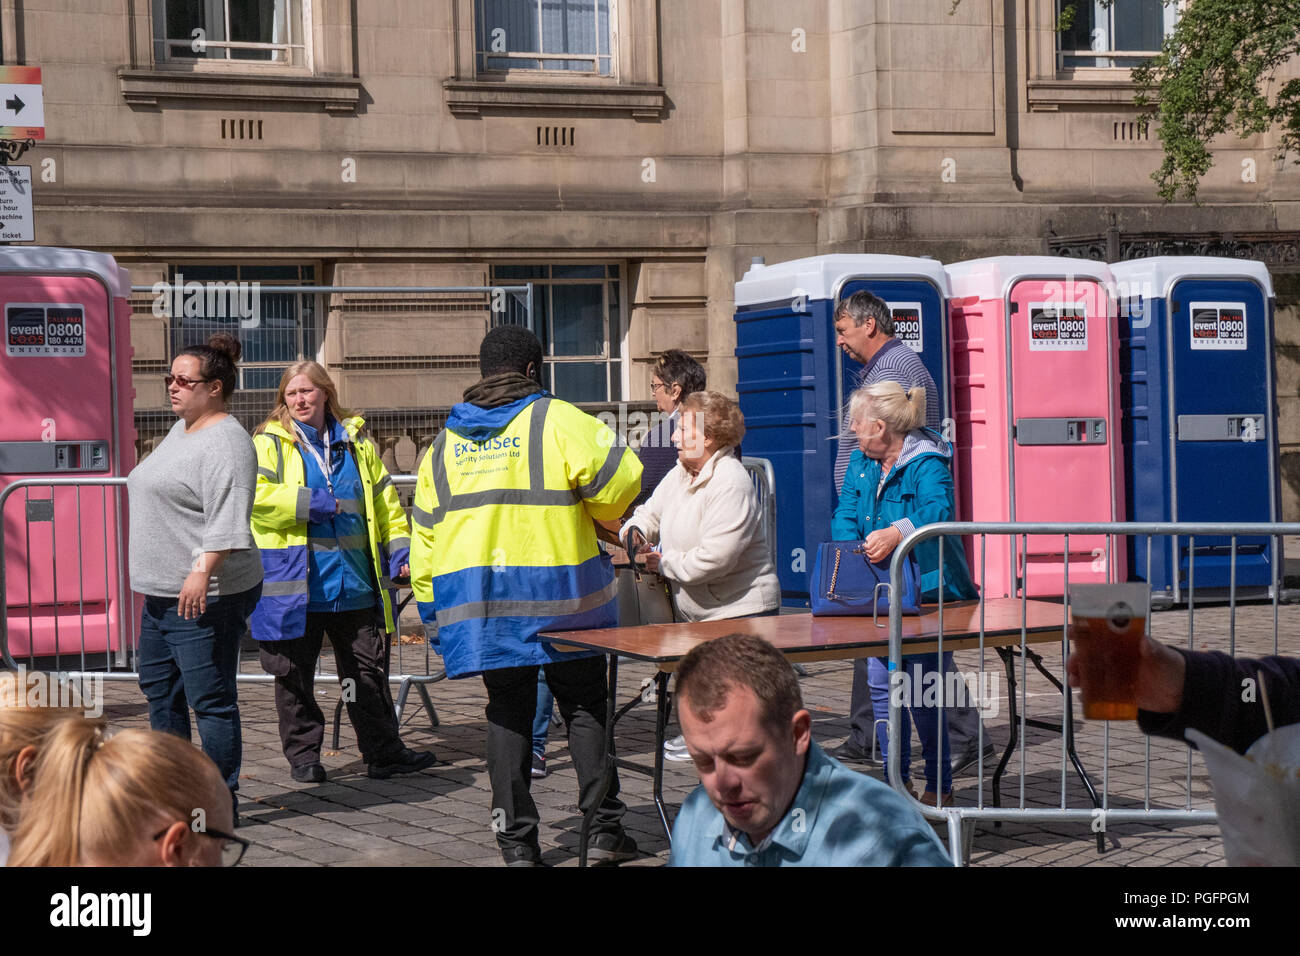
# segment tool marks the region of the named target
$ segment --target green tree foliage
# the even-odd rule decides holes
[[[1136,102],[1146,110],[1140,121],[1158,120],[1164,155],[1160,168],[1152,174],[1160,196],[1170,202],[1181,194],[1195,200],[1199,183],[1214,162],[1208,144],[1214,137],[1230,131],[1243,136],[1263,133],[1274,127],[1280,129],[1279,158],[1300,148],[1300,79],[1283,80],[1278,70],[1300,52],[1300,0],[1190,0],[1158,57],[1132,71],[1139,90]]]
[[[1174,30],[1166,39],[1159,55],[1131,72],[1139,90],[1134,100],[1144,111],[1138,122],[1157,121],[1164,152],[1161,165],[1151,176],[1165,201],[1196,198],[1200,181],[1214,163],[1209,144],[1216,136],[1232,132],[1244,137],[1279,129],[1278,158],[1300,151],[1300,79],[1279,77],[1280,68],[1300,54],[1300,0],[1188,0],[1182,7]],[[1077,4],[1089,0],[1072,0],[1061,5],[1056,30],[1067,30],[1075,17]],[[950,14],[957,10],[962,0],[953,0]]]

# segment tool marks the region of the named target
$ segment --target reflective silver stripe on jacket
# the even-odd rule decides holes
[[[588,483],[578,488],[578,495],[584,499],[591,498],[599,493],[617,473],[621,464],[623,457],[624,448],[616,444],[610,448],[610,450],[605,461],[595,477]]]
[[[301,524],[307,523],[309,519],[311,498],[311,490],[305,486],[298,487],[295,508],[295,522]]]
[[[262,596],[288,596],[308,593],[308,584],[306,579],[293,581],[263,582]]]
[[[333,551],[341,549],[348,550],[369,550],[369,539],[367,535],[356,534],[337,537],[316,536],[308,538],[308,543],[312,552],[320,552]]]
[[[465,603],[445,610],[439,608],[436,613],[437,625],[441,628],[466,620],[496,617],[560,617],[586,612],[600,607],[617,597],[617,583],[612,581],[601,590],[581,597],[556,600],[501,600]]]

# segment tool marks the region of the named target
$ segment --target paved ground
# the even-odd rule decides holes
[[[247,865],[501,865],[490,827],[490,797],[484,755],[484,693],[480,680],[442,681],[431,688],[441,725],[434,730],[414,694],[403,719],[408,746],[434,750],[445,763],[421,774],[379,782],[366,777],[346,718],[339,748],[323,755],[330,780],[320,786],[293,783],[280,751],[270,684],[240,685],[245,747],[241,789],[245,827],[239,832],[255,843],[245,859]],[[1007,824],[998,829],[984,825],[975,835],[971,863],[977,866],[1040,865],[1088,866],[1223,865],[1222,849],[1216,826],[1115,826],[1107,835],[1108,852],[1099,855],[1091,835],[1080,825]],[[1073,770],[1063,773],[1059,734],[1029,730],[1022,773],[1019,752],[1012,759],[1003,782],[1004,803],[1032,806],[1060,806],[1062,785],[1070,807],[1091,806]],[[543,819],[540,838],[546,864],[576,865],[577,828],[576,779],[559,730],[547,750],[551,776],[532,785]],[[1169,741],[1151,742],[1150,800],[1152,806],[1212,808],[1210,782],[1199,756],[1193,755],[1189,772],[1186,746]],[[809,664],[802,685],[818,742],[835,746],[845,737],[851,670],[847,662]],[[1104,779],[1111,806],[1141,806],[1144,802],[1146,741],[1131,724],[1114,724],[1109,729],[1109,773]],[[646,855],[634,865],[662,865],[669,845],[655,815],[649,777],[623,772],[623,795],[629,806],[626,825]],[[1236,649],[1241,656],[1274,652],[1273,607],[1257,605],[1236,610]],[[108,684],[106,714],[115,728],[147,726],[147,710],[134,684]],[[621,753],[650,761],[654,708],[643,705],[619,724]],[[1203,607],[1195,612],[1195,647],[1228,649],[1229,609]],[[1078,752],[1100,789],[1107,724],[1079,724]],[[1001,748],[1008,739],[1007,686],[995,653],[985,655],[989,676],[998,676],[999,713],[985,722],[989,735]],[[1060,714],[1060,695],[1030,668],[1027,703],[1033,715]],[[664,783],[670,807],[677,807],[697,782],[689,764],[670,764]],[[1282,653],[1300,653],[1300,608],[1283,606],[1278,614]],[[1185,610],[1155,615],[1154,633],[1172,643],[1187,641],[1188,616]],[[630,699],[651,672],[648,666],[629,663],[620,669],[620,698]],[[981,796],[973,774],[957,779],[957,802],[973,806]],[[331,677],[318,685],[323,710],[331,714],[339,687]],[[424,658],[424,645],[402,646],[405,668],[416,670]],[[978,652],[957,655],[959,670],[979,670]],[[1060,673],[1060,650],[1043,651],[1052,671]],[[988,769],[982,793],[985,804],[992,803]],[[244,669],[256,672],[256,660],[250,655]],[[913,761],[921,767],[918,744]]]

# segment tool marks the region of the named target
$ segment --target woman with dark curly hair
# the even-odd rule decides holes
[[[236,689],[239,643],[262,590],[262,567],[250,525],[256,479],[256,458],[251,438],[226,408],[236,384],[240,344],[232,335],[218,334],[177,354],[165,379],[173,411],[180,417],[159,446],[132,471],[128,479],[130,514],[130,573],[132,590],[145,595],[139,646],[140,685],[149,703],[151,727],[190,739],[189,709],[193,708],[203,748],[224,777],[234,806],[243,749]]]
[[[643,465],[642,490],[635,503],[639,505],[647,501],[661,480],[678,464],[678,451],[671,438],[680,417],[680,405],[688,395],[706,389],[706,374],[704,368],[692,357],[680,349],[669,349],[660,355],[651,372],[651,391],[659,417],[659,423],[648,432],[636,452]]]

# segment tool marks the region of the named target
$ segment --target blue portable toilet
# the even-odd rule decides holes
[[[735,286],[738,377],[737,390],[746,424],[745,454],[771,459],[776,480],[779,574],[786,605],[807,606],[810,562],[817,543],[830,539],[830,523],[838,492],[832,481],[843,406],[861,368],[835,348],[834,309],[836,301],[864,288],[887,302],[895,319],[897,337],[918,352],[940,391],[941,419],[950,417],[947,323],[948,280],[941,264],[933,259],[887,255],[835,254],[794,260],[768,266],[757,261]]]
[[[1273,327],[1274,293],[1267,269],[1262,262],[1218,257],[1157,257],[1123,262],[1110,266],[1117,283],[1121,345],[1123,440],[1126,447],[1128,512],[1131,521],[1271,522],[1279,520],[1280,500]],[[1194,541],[1194,573],[1189,583],[1189,541],[1185,539],[1132,537],[1129,546],[1130,577],[1150,583],[1155,606],[1187,601],[1188,584],[1212,597],[1224,594],[1231,584],[1231,539],[1199,536]],[[1236,588],[1265,593],[1280,583],[1281,547],[1266,537],[1237,537]]]

